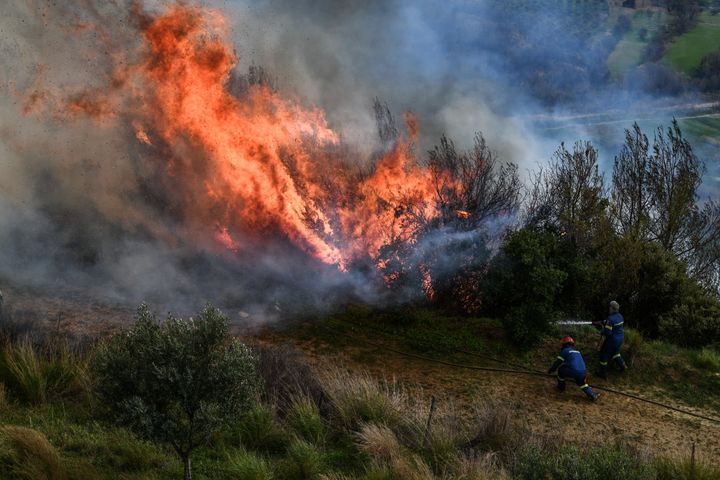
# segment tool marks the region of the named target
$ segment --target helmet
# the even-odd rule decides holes
[[[563,338],[561,342],[563,346],[564,345],[570,343],[574,344],[575,342],[573,338],[569,336],[567,336]]]

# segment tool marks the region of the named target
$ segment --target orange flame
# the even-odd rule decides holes
[[[418,134],[418,122],[411,113],[404,116],[411,138],[398,140],[394,149],[378,161],[371,175],[363,178],[355,170],[327,152],[340,145],[339,135],[328,126],[324,113],[262,86],[254,86],[241,98],[228,91],[228,81],[237,61],[233,48],[225,39],[226,28],[221,13],[180,2],[154,17],[140,10],[136,3],[134,14],[139,22],[144,45],[141,60],[133,65],[120,67],[113,73],[114,87],[127,89],[140,105],[132,125],[137,139],[149,148],[170,147],[167,169],[180,188],[187,187],[193,197],[185,216],[215,232],[216,241],[233,251],[243,248],[247,236],[261,237],[269,231],[281,232],[295,245],[322,261],[343,268],[352,260],[365,254],[377,259],[379,248],[392,241],[414,242],[420,223],[437,215],[433,180],[427,169],[420,166],[411,148]],[[69,109],[103,115],[107,113],[106,103],[78,96]],[[200,196],[191,186],[201,185]]]

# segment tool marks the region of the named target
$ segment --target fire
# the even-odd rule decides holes
[[[232,45],[226,41],[226,26],[221,13],[198,6],[181,2],[154,16],[133,7],[142,35],[142,50],[134,63],[119,63],[112,77],[132,100],[131,125],[138,141],[146,148],[155,150],[166,163],[164,168],[180,190],[187,193],[185,217],[212,232],[218,244],[237,252],[249,245],[246,240],[279,233],[301,249],[324,262],[342,267],[365,254],[378,261],[379,248],[394,241],[413,243],[423,223],[438,216],[435,185],[429,171],[420,165],[411,148],[418,134],[418,122],[412,114],[405,115],[409,136],[397,140],[395,148],[379,160],[370,175],[365,177],[330,152],[340,146],[340,136],[328,125],[324,112],[263,86],[253,86],[241,97],[228,90],[229,79],[238,61]],[[81,96],[68,105],[73,113],[107,114],[107,101]]]

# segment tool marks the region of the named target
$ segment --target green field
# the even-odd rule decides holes
[[[648,44],[650,39],[659,26],[665,23],[667,16],[666,14],[657,12],[635,12],[632,17],[632,27],[623,37],[618,43],[615,49],[608,58],[607,63],[610,72],[613,77],[617,77],[625,72],[642,63],[644,52]],[[614,25],[617,21],[617,16],[610,19],[610,25]],[[644,37],[640,34],[644,28],[647,32]]]
[[[697,26],[673,41],[668,47],[665,55],[662,61],[678,70],[691,75],[699,65],[703,57],[708,54],[720,49],[720,16],[703,13]]]
[[[689,136],[696,137],[700,139],[715,138],[720,137],[720,113],[703,117],[681,120],[680,123],[681,127]]]

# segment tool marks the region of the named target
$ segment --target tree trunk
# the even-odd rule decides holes
[[[191,480],[191,464],[190,455],[188,455],[183,458],[184,468],[184,480]]]

